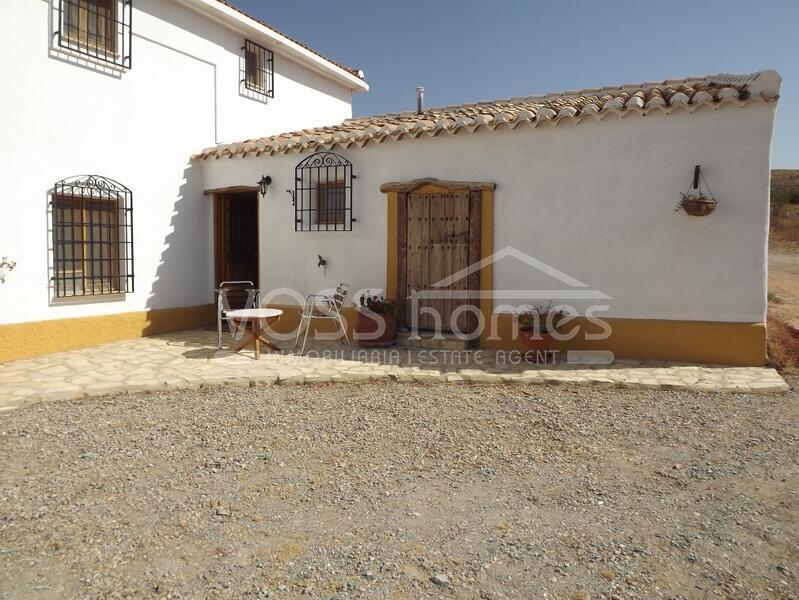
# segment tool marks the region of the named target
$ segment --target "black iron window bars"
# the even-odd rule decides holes
[[[352,231],[352,223],[356,221],[353,215],[352,183],[355,177],[352,171],[352,163],[342,156],[329,152],[320,152],[307,157],[296,166],[294,195],[295,213],[295,231]]]
[[[132,20],[133,0],[56,0],[58,9],[58,27],[55,33],[59,47],[117,67],[128,69],[132,68]]]
[[[134,291],[132,219],[132,191],[111,179],[91,175],[66,178],[54,185],[51,202],[51,215],[53,254],[53,285],[55,298],[66,298],[118,294]]]
[[[249,40],[245,40],[243,61],[243,68],[242,79],[245,89],[265,97],[274,98],[274,56],[273,52]]]

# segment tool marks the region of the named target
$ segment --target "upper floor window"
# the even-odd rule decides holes
[[[270,98],[274,98],[274,57],[273,52],[247,39],[243,48],[244,54],[243,61],[244,65],[243,72],[243,81],[245,89],[258,95]]]
[[[60,47],[70,50],[100,61],[124,68],[132,68],[131,37],[132,0],[57,0],[59,17],[58,43]]]
[[[132,191],[111,179],[95,176],[79,176],[63,180],[54,185],[51,209],[52,223],[53,273],[54,294],[56,298],[68,298],[117,294],[133,291]]]
[[[352,183],[355,177],[352,171],[352,163],[344,157],[331,152],[320,152],[307,157],[296,166],[294,195],[295,209],[295,231],[351,231],[354,220],[353,211]]]

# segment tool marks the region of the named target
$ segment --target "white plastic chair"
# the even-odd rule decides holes
[[[304,354],[308,335],[313,319],[322,319],[335,320],[347,344],[351,347],[345,324],[341,315],[341,310],[350,288],[348,284],[340,283],[333,296],[313,294],[307,296],[301,313],[301,318],[294,347],[299,343],[299,337],[305,325],[305,333],[300,354]]]
[[[223,281],[215,291],[217,292],[217,320],[218,348],[222,349],[222,327],[223,321],[230,321],[226,314],[231,309],[228,297],[228,293],[232,291],[247,291],[247,296],[244,306],[239,308],[243,308],[247,309],[260,307],[260,290],[255,287],[253,281]],[[236,333],[233,338],[236,339]]]

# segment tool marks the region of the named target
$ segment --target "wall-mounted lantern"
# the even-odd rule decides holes
[[[713,212],[717,206],[717,202],[713,195],[707,182],[702,174],[700,165],[695,165],[693,179],[686,193],[681,193],[681,199],[676,209],[678,211],[682,208],[688,215],[695,216],[706,216]],[[702,191],[702,182],[707,189],[708,193],[706,196]]]
[[[271,184],[272,180],[271,176],[263,175],[258,183],[261,196],[265,198],[268,190],[268,186]]]

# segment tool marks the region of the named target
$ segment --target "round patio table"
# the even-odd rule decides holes
[[[266,336],[264,332],[268,325],[278,320],[283,313],[281,309],[257,308],[254,309],[247,309],[231,310],[226,312],[226,316],[234,323],[237,329],[243,322],[244,330],[244,336],[242,340],[234,346],[235,352],[240,352],[244,347],[253,346],[256,360],[260,358],[261,348],[261,343],[273,350],[278,351],[281,349],[271,342]],[[248,321],[251,325],[251,330],[247,330],[247,325]]]

